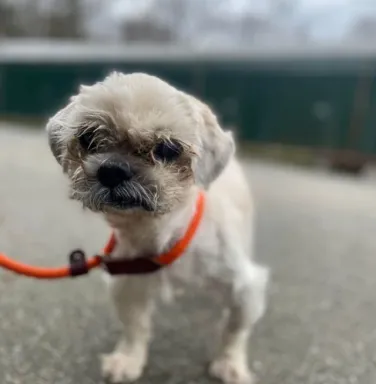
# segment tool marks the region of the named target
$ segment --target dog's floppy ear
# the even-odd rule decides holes
[[[202,125],[199,136],[200,136],[201,142],[196,164],[195,167],[195,172],[196,182],[205,187],[207,187],[219,176],[226,166],[233,155],[235,150],[235,146],[232,132],[223,130],[220,126],[216,117],[207,105],[195,100],[200,116],[199,119]]]
[[[70,103],[65,107],[60,110],[53,116],[49,119],[46,125],[46,130],[48,137],[48,142],[53,155],[60,165],[64,167],[63,163],[63,159],[67,148],[67,140],[69,131],[69,125],[68,121],[73,109],[73,104],[74,98],[71,98]]]

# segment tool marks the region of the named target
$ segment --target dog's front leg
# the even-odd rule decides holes
[[[116,278],[110,283],[110,287],[112,295],[119,318],[122,324],[123,330],[121,337],[113,353],[103,356],[102,361],[102,372],[105,377],[113,383],[133,382],[141,376],[147,361],[148,347],[151,336],[151,320],[154,304],[154,295],[157,287],[156,281],[154,277],[139,277]]]

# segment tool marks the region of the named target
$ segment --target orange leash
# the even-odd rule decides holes
[[[9,258],[4,254],[0,253],[0,266],[3,268],[18,274],[39,279],[56,279],[68,277],[72,276],[71,269],[69,266],[53,268],[33,266],[19,262]],[[89,270],[99,266],[102,262],[102,256],[94,256],[87,261],[86,265]]]
[[[191,242],[201,221],[203,215],[205,199],[204,193],[200,191],[196,204],[196,211],[190,223],[184,236],[167,252],[149,259],[140,257],[135,259],[111,259],[110,255],[113,251],[116,245],[116,240],[113,233],[103,250],[103,255],[97,255],[86,260],[83,252],[79,250],[73,251],[70,256],[70,266],[53,268],[33,266],[16,261],[8,257],[4,254],[0,252],[0,267],[4,268],[17,274],[40,279],[57,279],[82,275],[97,267],[104,265],[110,274],[137,274],[153,272],[164,266],[170,265],[183,254]]]

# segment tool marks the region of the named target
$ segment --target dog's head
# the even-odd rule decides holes
[[[208,107],[196,99],[176,89],[158,78],[141,73],[127,74],[113,73],[102,81],[91,86],[81,86],[78,94],[72,97],[67,105],[49,120],[47,127],[49,142],[52,152],[71,181],[71,197],[82,202],[84,206],[94,211],[122,211],[130,209],[139,209],[156,213],[168,212],[178,203],[184,201],[193,186],[198,185],[205,189],[217,178],[228,162],[234,151],[234,142],[230,132],[224,132],[220,127],[215,116]]]

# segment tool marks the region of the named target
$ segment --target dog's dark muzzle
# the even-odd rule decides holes
[[[124,210],[134,208],[141,208],[150,211],[154,211],[150,194],[145,194],[146,188],[140,185],[140,184],[137,180],[137,172],[131,167],[129,163],[123,160],[121,161],[117,161],[109,160],[104,163],[98,168],[96,176],[102,190],[107,190],[103,195],[102,201],[104,205],[112,207],[116,209]]]
[[[118,186],[125,182],[129,181],[133,178],[134,174],[129,164],[127,163],[106,162],[100,166],[97,172],[97,178],[101,185],[112,190],[113,189]]]

